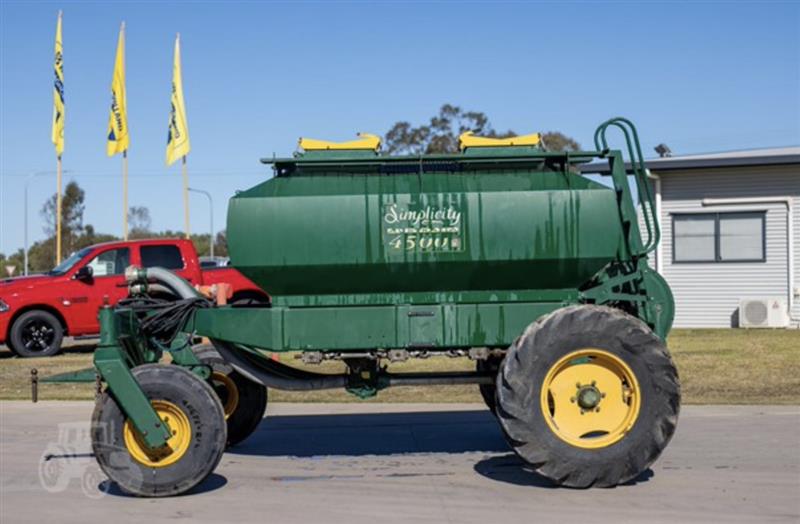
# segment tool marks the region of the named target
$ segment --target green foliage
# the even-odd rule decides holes
[[[110,234],[97,232],[91,224],[83,224],[83,215],[85,207],[85,191],[74,181],[67,184],[62,199],[62,257],[65,258],[75,251],[99,243],[120,240],[120,237]],[[29,247],[29,273],[39,273],[47,271],[55,267],[56,249],[55,235],[56,225],[56,196],[54,193],[43,205],[40,213],[44,221],[44,230],[48,237],[35,243]],[[129,211],[129,239],[166,238],[181,239],[185,237],[183,232],[170,230],[155,232],[151,230],[151,220],[148,208],[144,206],[132,206]],[[0,277],[6,277],[6,266],[14,265],[14,276],[24,274],[24,250],[20,249],[10,256],[0,253]],[[190,235],[199,255],[209,254],[210,234]],[[217,256],[227,256],[227,244],[224,230],[216,233],[214,249]]]
[[[554,131],[549,131],[542,134],[542,141],[546,149],[550,151],[579,151],[581,148],[580,144],[572,138],[567,136],[560,132]]]
[[[481,112],[463,110],[459,107],[449,104],[444,104],[437,115],[431,118],[428,124],[415,126],[405,120],[395,123],[385,136],[384,149],[386,153],[400,155],[437,154],[458,153],[458,136],[467,131],[472,131],[479,136],[501,138],[517,135],[512,131],[498,132],[492,126],[487,116]],[[559,132],[551,131],[543,134],[543,141],[548,150],[557,151],[565,150],[572,151],[580,149],[580,145],[573,139]]]
[[[19,249],[18,251],[8,256],[0,252],[0,278],[4,278],[8,275],[7,270],[7,266],[13,266],[13,275],[21,275],[24,262],[24,253],[22,249]]]
[[[76,182],[72,181],[67,184],[62,196],[61,211],[61,231],[62,253],[69,253],[76,250],[76,241],[83,233],[83,215],[85,207],[85,193]],[[53,194],[44,204],[39,212],[44,221],[43,230],[49,236],[55,238],[56,226],[57,207],[56,194]]]
[[[148,238],[152,235],[151,228],[151,220],[148,207],[143,206],[131,206],[129,209],[128,216],[129,238],[133,239]]]

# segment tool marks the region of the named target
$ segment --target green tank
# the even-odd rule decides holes
[[[247,438],[261,422],[269,389],[302,390],[341,388],[364,399],[393,386],[474,385],[501,426],[511,448],[537,472],[558,484],[576,487],[611,486],[635,479],[657,459],[675,430],[681,397],[677,373],[665,344],[675,310],[668,285],[647,263],[659,240],[658,220],[635,129],[626,119],[613,119],[598,127],[593,151],[553,152],[541,147],[539,135],[498,139],[462,135],[460,152],[448,155],[392,156],[379,154],[379,139],[369,136],[342,144],[303,139],[294,158],[270,159],[275,176],[230,200],[227,231],[232,264],[271,295],[271,302],[218,306],[176,275],[161,268],[127,268],[131,297],[116,307],[100,309],[101,342],[94,356],[95,373],[106,386],[93,415],[93,452],[104,472],[126,491],[147,497],[186,493],[212,472],[226,447]],[[420,364],[416,373],[393,368],[399,362],[434,356],[472,361],[449,372]],[[580,165],[591,161],[608,163],[609,186],[580,176]],[[617,128],[625,140],[630,163],[606,144],[606,130]],[[180,298],[172,304],[150,298],[149,292],[166,288]],[[340,361],[339,372],[314,372],[312,366],[327,360]],[[629,179],[633,176],[642,213],[637,215]],[[206,337],[212,345],[191,346],[196,337]],[[290,365],[297,358],[306,366]]]
[[[485,292],[501,295],[526,290],[578,289],[611,262],[623,256],[624,237],[613,190],[578,174],[573,163],[546,162],[547,155],[535,146],[466,148],[462,154],[419,158],[391,158],[372,153],[358,155],[358,151],[338,155],[327,152],[305,152],[292,159],[274,161],[276,177],[233,197],[229,206],[227,233],[232,264],[274,297],[302,296],[370,294],[382,302],[397,302],[395,294]]]

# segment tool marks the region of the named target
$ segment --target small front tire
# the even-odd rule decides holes
[[[161,449],[149,449],[110,393],[106,391],[98,401],[93,414],[91,431],[93,452],[103,472],[125,492],[135,495],[149,497],[165,497],[187,492],[208,477],[218,464],[225,449],[226,429],[222,405],[211,387],[204,381],[189,371],[174,365],[146,364],[133,369],[132,373],[142,390],[173,435]]]

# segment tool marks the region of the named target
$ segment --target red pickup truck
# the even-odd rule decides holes
[[[46,274],[0,280],[0,343],[6,343],[13,352],[22,357],[37,357],[53,355],[59,351],[64,336],[90,336],[99,333],[97,313],[106,300],[112,305],[128,295],[124,275],[125,268],[131,265],[142,267],[161,267],[171,270],[193,284],[208,286],[221,283],[229,284],[233,292],[231,302],[269,302],[268,295],[232,267],[202,268],[193,244],[189,240],[173,239],[155,239],[111,242],[91,246],[74,253],[55,268]]]

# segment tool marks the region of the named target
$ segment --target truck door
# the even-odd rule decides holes
[[[127,296],[127,286],[124,276],[124,272],[130,261],[130,251],[128,247],[121,247],[101,251],[83,266],[91,267],[92,275],[87,277],[74,277],[69,288],[69,296],[62,297],[66,307],[73,312],[73,320],[71,332],[75,334],[100,332],[97,317],[99,308],[103,306],[106,301],[111,305],[115,305],[118,301]]]

